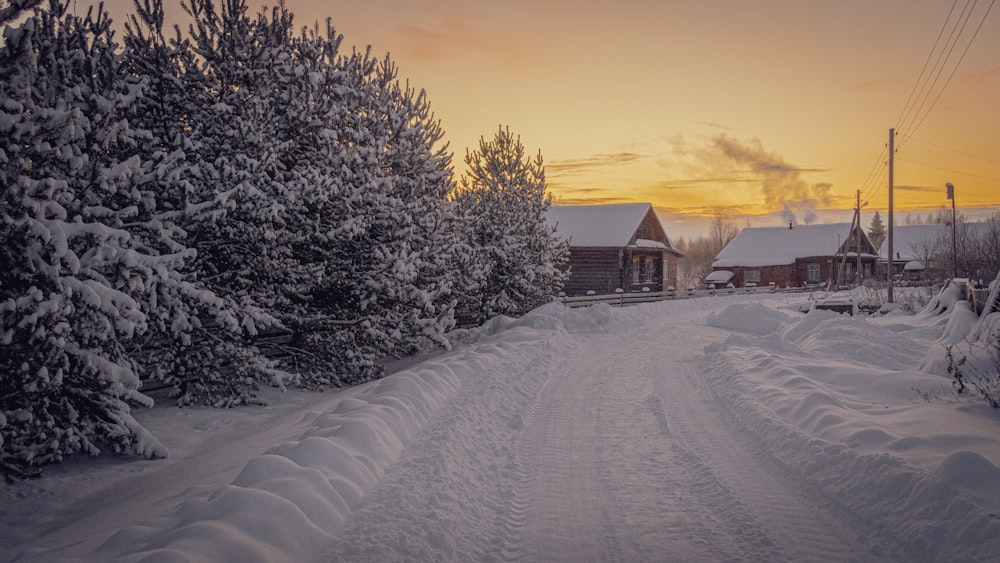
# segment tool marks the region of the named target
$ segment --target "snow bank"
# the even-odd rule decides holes
[[[710,314],[707,319],[709,326],[760,335],[771,334],[789,322],[790,318],[787,314],[757,302],[733,304],[720,311]]]
[[[880,525],[872,534],[895,539],[896,544],[910,547],[913,559],[986,560],[1000,553],[1000,522],[993,516],[1000,508],[1000,447],[993,431],[996,415],[987,408],[957,409],[947,390],[947,379],[913,370],[931,342],[911,339],[897,324],[890,328],[870,320],[813,312],[797,321],[787,320],[783,329],[767,336],[734,335],[705,349],[704,376],[724,418],[764,456],[817,493],[818,498]],[[956,335],[970,325],[965,308],[944,297],[924,315],[912,318],[914,323],[933,322],[932,315],[948,313],[950,330]],[[709,324],[738,330],[749,307],[732,306],[712,316]],[[752,314],[773,324],[782,317],[756,309]],[[919,392],[939,398],[928,404],[920,400]],[[742,330],[756,335],[764,331]]]
[[[86,558],[129,561],[266,561],[310,559],[329,543],[346,517],[381,481],[388,467],[397,462],[410,441],[445,404],[464,394],[482,395],[482,389],[472,391],[485,372],[511,371],[511,364],[520,365],[557,356],[555,348],[568,346],[567,328],[580,331],[596,330],[612,318],[609,306],[575,310],[554,305],[539,309],[519,319],[499,318],[480,328],[460,334],[467,346],[371,384],[364,393],[342,401],[331,412],[305,412],[308,432],[250,459],[232,482],[217,489],[206,497],[186,499],[174,511],[117,531]],[[77,559],[82,555],[66,545],[59,549],[36,549],[21,555],[27,560]]]

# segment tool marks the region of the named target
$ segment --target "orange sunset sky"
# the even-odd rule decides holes
[[[286,0],[286,4],[303,27],[330,17],[346,48],[372,46],[376,54],[390,53],[404,79],[426,90],[452,149],[456,172],[461,174],[466,148],[477,148],[480,136],[491,138],[501,123],[519,135],[529,152],[542,151],[550,189],[557,203],[652,201],[672,236],[707,234],[707,216],[718,210],[754,226],[851,220],[856,189],[868,203],[861,221],[867,226],[875,209],[885,217],[888,206],[886,151],[890,127],[897,128],[894,202],[898,224],[909,214],[949,206],[944,183],[955,184],[959,210],[977,220],[1000,208],[1000,8],[991,0],[764,0],[760,1],[584,0]],[[132,8],[129,0],[105,2],[118,22]],[[174,0],[165,0],[169,16],[183,17]],[[253,11],[272,2],[248,0]]]

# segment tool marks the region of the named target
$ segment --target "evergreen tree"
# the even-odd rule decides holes
[[[192,123],[192,109],[206,104],[210,83],[199,67],[189,41],[182,39],[178,29],[169,41],[163,35],[164,12],[161,0],[145,0],[127,22],[123,57],[125,73],[144,78],[143,94],[128,109],[129,124],[144,131],[146,139],[136,148],[142,164],[141,180],[137,186],[140,196],[136,217],[129,230],[153,252],[184,252],[188,263],[200,264],[188,234],[211,231],[225,215],[225,206],[219,204],[219,194],[200,185],[203,147],[210,143]],[[143,378],[173,386],[178,404],[207,403],[224,406],[256,402],[257,381],[263,377],[280,375],[243,337],[255,335],[259,324],[268,325],[270,317],[244,302],[238,312],[233,296],[219,297],[220,283],[210,289],[198,280],[199,269],[189,266],[173,274],[180,278],[169,293],[162,287],[157,298],[157,307],[149,312],[149,329],[131,353],[139,362]]]
[[[409,352],[424,339],[446,345],[444,334],[453,324],[453,303],[449,273],[455,228],[449,226],[455,221],[446,197],[450,190],[450,156],[440,142],[443,135],[431,113],[425,95],[399,85],[395,68],[388,57],[380,63],[367,52],[355,53],[312,73],[312,84],[327,84],[323,113],[314,115],[320,125],[307,147],[316,157],[307,165],[288,170],[295,177],[301,177],[297,191],[302,192],[299,237],[294,244],[301,270],[315,280],[300,310],[300,318],[288,319],[311,347],[337,351],[331,366],[338,382],[356,383],[381,375],[381,357]]]
[[[512,135],[508,128],[501,127],[491,142],[481,138],[478,151],[468,153],[465,160],[468,167],[454,196],[465,219],[472,264],[465,265],[464,308],[482,320],[498,315],[519,315],[552,299],[557,295],[567,277],[568,245],[566,241],[555,236],[553,228],[546,224],[544,216],[551,204],[551,195],[546,192],[543,160],[540,151],[534,159],[527,157],[519,137]]]
[[[868,235],[873,244],[876,249],[880,248],[887,235],[887,231],[885,227],[878,211],[876,211],[871,220],[868,232]]]
[[[175,285],[173,273],[188,256],[184,251],[152,254],[128,230],[141,199],[136,185],[141,173],[141,159],[134,152],[143,135],[130,127],[122,112],[138,98],[142,85],[136,77],[122,78],[108,15],[102,9],[90,10],[84,18],[68,14],[65,5],[55,1],[18,25],[5,28],[5,43],[0,54],[0,155],[0,234],[4,242],[0,255],[0,411],[0,453],[6,473],[50,463],[77,452],[97,453],[103,443],[119,451],[159,456],[167,452],[131,415],[129,403],[151,405],[151,400],[138,391],[139,381],[125,345],[148,327],[146,311],[153,310],[160,287]]]
[[[190,245],[197,249],[195,264],[199,279],[219,295],[233,299],[246,308],[267,310],[279,305],[282,295],[272,290],[279,285],[288,250],[285,245],[275,243],[276,230],[281,230],[289,194],[274,180],[276,164],[272,147],[284,139],[276,138],[277,121],[273,119],[275,85],[272,73],[288,55],[287,48],[290,38],[291,15],[286,11],[276,11],[277,18],[268,19],[264,13],[252,19],[244,0],[223,0],[217,9],[214,0],[191,0],[184,6],[193,23],[190,30],[193,51],[200,63],[206,87],[194,90],[196,97],[189,101],[187,121],[199,159],[192,172],[190,199],[210,205],[210,220],[194,222],[188,229]]]
[[[178,28],[169,40],[163,33],[163,1],[139,0],[126,26],[124,50],[113,44],[110,21],[102,9],[78,19],[57,1],[6,32],[0,55],[0,133],[0,230],[6,243],[0,251],[0,371],[0,451],[6,473],[17,473],[79,451],[97,453],[100,444],[151,456],[166,452],[131,416],[129,403],[152,404],[139,390],[140,376],[173,385],[180,404],[199,402],[225,406],[254,402],[257,383],[265,376],[281,384],[289,374],[263,358],[250,339],[262,328],[281,325],[294,330],[294,365],[309,364],[304,384],[353,383],[379,376],[382,357],[409,352],[427,342],[448,346],[444,333],[454,325],[454,269],[464,244],[451,188],[450,156],[425,94],[400,83],[391,59],[375,60],[368,51],[339,55],[340,37],[330,28],[292,34],[292,15],[282,6],[250,18],[244,0],[192,0],[184,5],[193,22],[185,39]],[[11,21],[39,1],[17,0],[0,11],[0,21]]]

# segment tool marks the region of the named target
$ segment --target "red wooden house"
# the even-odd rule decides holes
[[[737,287],[743,287],[752,283],[759,286],[773,284],[778,287],[796,287],[835,283],[853,283],[859,263],[862,280],[875,275],[878,253],[861,227],[846,223],[744,229],[718,254],[713,265],[713,272],[732,271],[732,283]]]

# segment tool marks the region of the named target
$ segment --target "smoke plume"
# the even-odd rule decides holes
[[[675,143],[675,154],[686,153],[696,157],[704,168],[715,177],[729,177],[734,181],[758,187],[768,211],[780,212],[786,222],[809,224],[817,220],[817,209],[830,205],[832,184],[827,182],[810,184],[802,177],[805,173],[825,171],[821,169],[803,168],[790,164],[779,154],[766,150],[758,138],[744,142],[725,134],[719,134],[709,139],[706,145],[693,151],[684,150]]]

